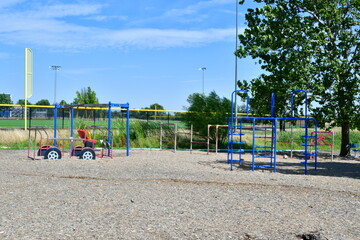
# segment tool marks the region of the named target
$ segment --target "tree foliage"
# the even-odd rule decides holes
[[[67,105],[67,102],[65,100],[61,100],[59,104],[60,105],[65,106],[63,105]]]
[[[76,91],[76,95],[77,95],[73,102],[73,104],[98,104],[99,102],[97,97],[95,91],[92,91],[90,87],[86,87],[88,88],[84,88],[79,92],[80,91]]]
[[[255,9],[249,9],[246,15],[247,27],[243,34],[239,35],[240,45],[235,54],[241,58],[250,56],[256,60],[266,72],[250,82],[243,81],[238,84],[241,89],[249,90],[253,97],[250,102],[252,108],[257,112],[264,112],[270,109],[269,102],[271,92],[276,92],[276,116],[286,116],[290,90],[303,89],[313,94],[308,100],[313,103],[310,107],[312,115],[318,120],[320,127],[324,127],[327,122],[331,127],[338,126],[342,127],[342,137],[341,156],[349,155],[349,129],[360,128],[360,110],[359,106],[360,98],[360,82],[359,78],[360,48],[360,0],[335,0],[331,1],[323,0],[314,1],[302,0],[254,0],[262,5]],[[299,101],[304,102],[303,96],[299,96]]]
[[[42,99],[38,101],[35,105],[38,105],[49,106],[50,104],[49,100],[46,99]]]
[[[155,111],[137,111],[135,112],[131,112],[131,116],[134,118],[144,119],[155,118],[154,116],[164,116],[167,114],[164,112],[156,112],[155,114]],[[148,107],[142,108],[140,109],[149,110],[165,110],[163,106],[157,103],[153,103],[155,104],[152,104]]]
[[[215,125],[226,125],[229,115],[228,115],[231,108],[231,101],[226,98],[220,98],[213,90],[207,97],[205,94],[195,93],[190,95],[187,100],[190,105],[187,109],[188,112],[184,114],[183,121],[189,125],[193,124],[193,130],[201,135],[205,139],[207,136],[207,130],[208,124]],[[219,131],[219,135],[221,142],[225,139],[227,134],[227,130],[222,127]],[[211,139],[215,141],[215,129],[213,128],[211,132]]]
[[[11,104],[13,103],[11,99],[10,95],[3,93],[4,94],[0,94],[0,103],[3,104]],[[0,111],[3,111],[8,109],[11,107],[0,107]]]
[[[25,105],[25,100],[23,99],[19,99],[16,104],[21,105]],[[27,99],[26,101],[27,105],[31,105],[31,104]]]

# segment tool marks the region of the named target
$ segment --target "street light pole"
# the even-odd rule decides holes
[[[204,95],[204,72],[206,69],[206,67],[201,67],[203,68],[199,68],[199,70],[202,70],[202,92]]]
[[[239,2],[238,0],[234,1],[236,2],[236,24],[235,28],[236,32],[235,41],[235,51],[239,50],[238,49],[238,8]],[[238,68],[238,58],[235,54],[235,92],[237,89],[237,82],[238,78],[237,80]]]
[[[235,51],[239,50],[238,49],[238,9],[239,1],[237,0],[235,1],[236,5],[236,16],[235,33]],[[237,90],[238,66],[238,58],[235,54],[235,91]],[[235,103],[235,110],[234,108],[235,113],[235,117],[237,117],[237,97],[235,92],[235,100],[234,105]]]
[[[54,83],[54,104],[56,104],[56,95],[57,79],[57,71],[60,70],[61,66],[49,66],[50,69],[54,70],[55,74]]]

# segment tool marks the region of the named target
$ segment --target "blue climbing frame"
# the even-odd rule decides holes
[[[277,149],[276,145],[277,141],[277,129],[278,121],[304,121],[304,134],[302,134],[304,151],[300,154],[304,155],[304,161],[300,162],[304,165],[304,173],[307,174],[309,164],[310,165],[314,165],[315,171],[317,168],[317,142],[310,144],[312,142],[311,137],[317,139],[317,122],[315,119],[307,117],[307,99],[305,102],[305,118],[300,118],[294,117],[294,94],[298,92],[305,92],[305,100],[307,96],[306,91],[300,90],[293,91],[291,95],[292,109],[290,118],[280,118],[274,117],[275,101],[275,95],[272,93],[271,100],[271,108],[269,117],[248,117],[248,95],[246,91],[240,90],[232,92],[232,103],[231,116],[228,121],[228,149],[227,160],[230,165],[231,171],[235,162],[241,163],[245,159],[241,158],[245,151],[244,152],[245,141],[243,141],[246,132],[251,132],[250,136],[252,143],[252,147],[251,151],[252,155],[252,172],[257,168],[271,168],[276,173],[276,155]],[[246,116],[238,116],[234,113],[236,107],[234,103],[234,99],[238,93],[242,93],[246,95]],[[256,165],[256,159],[269,159],[269,165]],[[310,151],[313,146],[314,148],[314,154]],[[315,130],[309,132],[309,128],[313,128]],[[311,132],[315,131],[315,135],[311,136]],[[258,135],[260,131],[263,135]],[[261,144],[259,146],[259,140],[261,140]],[[313,156],[314,161],[310,161]],[[271,134],[266,133],[270,130]]]
[[[94,107],[107,108],[108,112],[108,142],[111,146],[111,141],[114,141],[113,140],[111,136],[112,122],[112,108],[120,108],[122,112],[126,112],[126,156],[130,156],[130,116],[129,103],[122,104],[114,103],[109,102],[108,104],[91,104],[71,105],[67,106],[59,105],[55,105],[54,112],[54,138],[56,139],[57,135],[57,123],[58,109],[66,107],[71,109],[71,116],[70,121],[71,119],[70,130],[70,137],[74,137],[74,128],[75,126],[74,121],[75,119],[74,108],[81,107]],[[58,145],[55,139],[54,141],[54,146]],[[108,151],[108,156],[110,156],[110,148]]]

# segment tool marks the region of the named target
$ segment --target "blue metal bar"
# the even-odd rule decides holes
[[[56,141],[57,135],[57,117],[58,109],[59,105],[55,104],[54,109],[54,140],[53,145],[56,146],[57,146],[57,139]]]
[[[275,107],[275,93],[272,93],[271,98],[271,109],[270,113],[271,117],[274,117]]]
[[[274,127],[272,131],[273,137],[272,143],[273,149],[272,147],[273,161],[273,169],[275,173],[276,171],[276,162],[277,158],[276,153],[277,155],[277,121],[275,118],[273,121],[273,127]]]
[[[70,137],[74,137],[74,115],[75,117],[74,113],[74,109],[75,108],[71,107],[71,111],[70,115],[71,113],[70,120]],[[75,147],[74,144],[74,142],[71,142],[70,147],[70,153],[72,154]]]
[[[252,120],[253,126],[253,130],[252,145],[253,146],[252,149],[252,171],[256,170],[255,169],[255,141],[256,127],[255,129],[256,122],[256,118],[253,118],[253,122]]]
[[[71,107],[71,114],[70,121],[71,119],[70,126],[70,137],[74,137],[74,125],[75,127],[74,122],[74,109],[75,108]]]

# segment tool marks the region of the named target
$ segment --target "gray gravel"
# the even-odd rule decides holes
[[[249,171],[249,162],[229,172],[225,154],[214,154],[161,151],[132,151],[130,157],[125,157],[124,151],[116,151],[114,159],[83,160],[66,158],[59,160],[28,160],[26,151],[0,150],[0,187],[1,191],[0,204],[0,239],[360,239],[360,159],[336,159],[332,162],[327,158],[320,159],[319,170],[315,173],[312,169],[307,176],[303,175],[303,169],[298,160],[290,159],[279,159],[277,173],[266,170]]]

